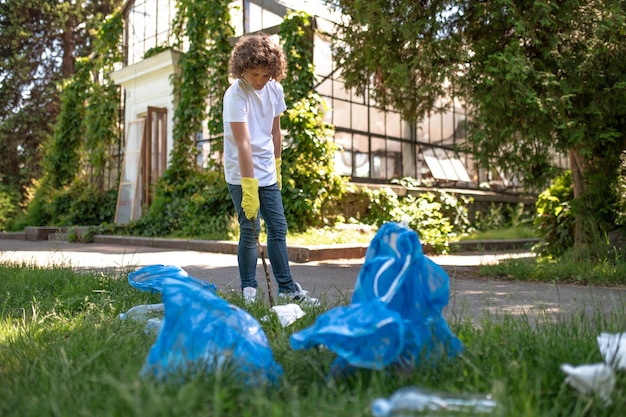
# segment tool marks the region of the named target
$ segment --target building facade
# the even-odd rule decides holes
[[[315,25],[314,60],[316,79],[315,89],[326,101],[329,109],[325,120],[335,128],[334,140],[339,147],[336,157],[336,166],[340,174],[349,176],[352,182],[366,184],[387,184],[398,178],[409,177],[422,186],[453,189],[457,192],[497,200],[502,198],[494,194],[517,194],[520,190],[515,180],[507,177],[500,172],[479,167],[470,155],[457,152],[458,146],[466,140],[463,126],[468,116],[462,102],[451,98],[442,98],[438,106],[418,124],[412,124],[402,119],[398,112],[377,107],[367,96],[362,97],[345,88],[333,56],[332,36],[338,16],[324,5],[323,0],[238,0],[231,3],[232,23],[236,36],[261,31],[275,35],[284,16],[291,10],[304,11],[313,17]],[[143,160],[142,176],[138,186],[142,191],[141,204],[149,203],[150,195],[149,189],[155,178],[161,175],[167,164],[167,156],[172,148],[172,117],[174,110],[170,76],[175,70],[179,54],[170,50],[148,58],[144,58],[151,49],[172,45],[172,21],[176,15],[175,0],[128,0],[124,7],[125,25],[124,38],[125,66],[111,75],[114,81],[124,88],[125,128],[144,119],[147,132],[143,148],[152,150]],[[205,158],[210,157],[209,150],[211,139],[206,131],[198,133],[198,146]]]

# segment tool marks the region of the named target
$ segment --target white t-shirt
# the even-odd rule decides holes
[[[277,81],[271,80],[260,90],[256,90],[250,86],[242,79],[237,79],[228,89],[225,94],[223,104],[224,140],[224,162],[226,183],[238,185],[242,183],[238,157],[238,151],[232,131],[230,122],[247,122],[250,137],[252,156],[254,167],[254,177],[259,180],[259,186],[268,186],[277,182],[275,166],[274,146],[272,135],[273,119],[286,110],[283,88]]]

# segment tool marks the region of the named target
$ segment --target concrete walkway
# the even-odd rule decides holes
[[[626,288],[605,288],[537,283],[509,282],[475,276],[476,266],[494,263],[506,258],[532,256],[526,251],[503,253],[469,253],[430,257],[445,269],[450,279],[450,301],[445,313],[449,320],[469,320],[480,322],[483,318],[508,314],[518,316],[523,315],[533,321],[568,317],[583,312],[588,315],[601,314],[624,314],[626,303]],[[44,266],[67,266],[82,271],[99,271],[116,274],[125,278],[129,272],[139,267],[156,264],[178,265],[194,277],[212,282],[222,291],[239,291],[239,282],[236,255],[171,248],[146,247],[133,244],[94,243],[88,244],[69,243],[64,241],[33,241],[4,237],[0,232],[0,262]],[[363,263],[363,257],[348,259],[338,259],[291,263],[292,274],[297,281],[314,296],[318,297],[332,305],[349,301],[357,277]],[[266,288],[263,268],[259,260],[257,275],[260,290]]]

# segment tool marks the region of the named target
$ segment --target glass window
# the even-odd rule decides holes
[[[400,114],[396,112],[386,112],[386,135],[391,137],[395,137],[399,138],[402,137],[401,125],[401,121]]]
[[[353,160],[353,175],[360,177],[366,178],[370,176],[370,153],[368,136],[356,134],[353,137],[353,147],[354,151]]]
[[[400,177],[402,176],[402,167],[403,163],[402,152],[402,145],[400,141],[396,140],[387,139],[386,144],[387,167],[386,178],[389,179]]]
[[[350,103],[345,101],[335,99],[333,102],[333,109],[332,107],[333,115],[333,124],[337,127],[341,127],[350,128],[351,123],[350,116]]]
[[[384,138],[372,138],[371,143],[371,177],[378,179],[386,179],[387,165],[386,142]]]
[[[443,138],[442,133],[442,114],[439,112],[435,112],[431,115],[430,122],[429,130],[430,138],[429,143],[434,144],[441,144]]]
[[[353,130],[364,131],[368,131],[368,107],[360,104],[352,103],[351,108],[351,126]]]
[[[353,167],[352,158],[353,157],[352,150],[352,135],[347,132],[339,131],[335,133],[334,141],[339,147],[339,149],[335,151],[335,168],[340,175],[352,175],[352,165]]]
[[[370,132],[376,134],[385,135],[385,113],[379,109],[374,107],[370,107],[369,111],[370,117]]]
[[[402,172],[402,176],[418,178],[416,168],[417,168],[415,154],[417,146],[413,143],[407,142],[401,142]]]

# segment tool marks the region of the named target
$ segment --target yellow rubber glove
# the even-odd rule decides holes
[[[281,170],[282,160],[281,158],[277,158],[275,159],[276,167],[276,171],[277,181],[279,188],[279,190],[282,190],[282,179]]]
[[[260,206],[259,196],[258,189],[258,179],[254,178],[242,177],[241,181],[242,191],[242,208],[245,214],[248,219],[256,219]]]

